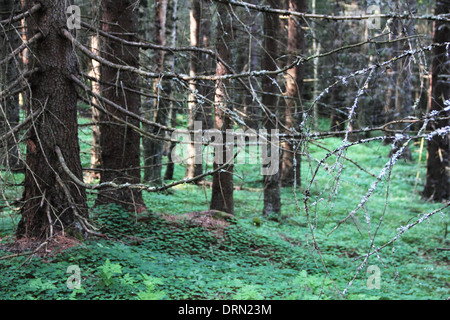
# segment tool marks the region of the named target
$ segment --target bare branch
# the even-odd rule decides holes
[[[8,62],[12,59],[19,53],[29,47],[29,45],[30,45],[43,37],[42,33],[39,32],[31,38],[23,43],[8,55],[7,57],[0,61],[0,65],[1,65]]]
[[[408,14],[396,14],[392,13],[384,14],[360,15],[347,15],[341,16],[321,14],[311,14],[281,9],[276,9],[266,5],[257,5],[242,1],[230,0],[212,0],[215,2],[237,6],[243,7],[247,9],[263,12],[275,13],[284,16],[293,16],[310,19],[318,19],[326,21],[335,21],[358,20],[365,20],[377,18],[386,18],[409,19],[420,20],[439,21],[450,22],[450,18],[448,18],[448,15],[427,15],[419,16],[407,13]]]
[[[122,184],[117,184],[113,182],[106,182],[99,184],[95,185],[87,184],[80,180],[71,172],[66,163],[59,147],[56,145],[55,151],[57,155],[61,165],[66,174],[78,185],[84,188],[92,190],[97,190],[107,188],[115,188],[120,189],[127,188],[136,189],[148,192],[160,192],[174,187],[181,184],[187,184],[192,183],[214,174],[224,169],[230,165],[235,158],[231,159],[226,163],[218,167],[217,169],[209,171],[195,177],[187,179],[183,179],[169,184],[157,187],[152,187],[148,185],[144,184],[132,184],[128,183]]]
[[[11,18],[0,21],[0,24],[3,25],[8,24],[12,24],[21,20],[33,14],[41,9],[42,7],[41,3],[37,3],[31,8],[27,11]]]

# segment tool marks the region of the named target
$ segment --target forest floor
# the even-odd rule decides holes
[[[329,152],[313,144],[308,145],[309,158],[302,161],[302,186],[282,188],[282,214],[278,217],[262,217],[263,200],[262,183],[258,165],[237,165],[235,175],[235,218],[209,210],[210,190],[209,185],[194,185],[182,184],[165,192],[144,194],[149,213],[139,216],[128,213],[115,206],[97,207],[90,212],[93,221],[108,238],[91,238],[85,241],[61,237],[44,246],[35,254],[19,244],[11,245],[14,241],[14,231],[19,217],[13,208],[0,210],[0,294],[0,299],[280,299],[425,299],[442,300],[450,297],[449,240],[447,236],[449,212],[443,210],[423,220],[424,215],[442,207],[443,203],[429,203],[421,199],[425,170],[425,150],[419,163],[419,143],[412,146],[413,162],[399,161],[387,177],[382,179],[370,198],[353,217],[334,229],[361,202],[388,161],[389,148],[378,141],[349,147],[345,155],[372,174],[361,170],[351,162],[345,161],[341,172],[332,165],[341,162],[332,157],[327,161],[328,169],[319,171],[310,191],[309,214],[305,214],[304,191],[318,162]],[[89,130],[81,127],[80,135],[84,166],[89,167]],[[316,142],[330,150],[340,147],[342,141],[334,137]],[[23,175],[2,173],[2,179],[19,184]],[[20,197],[20,185],[4,190],[8,198]],[[183,179],[184,166],[176,165],[175,179]],[[386,244],[384,248],[364,261],[364,255]],[[73,289],[78,275],[82,286]],[[406,230],[405,226],[421,222]],[[95,200],[95,194],[90,194],[90,201]]]

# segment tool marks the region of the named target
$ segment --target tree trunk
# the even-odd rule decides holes
[[[330,118],[330,131],[344,131],[346,128],[346,121],[348,117],[345,107],[344,99],[341,88],[337,86],[333,86],[330,90],[331,101],[330,102],[331,109]],[[344,45],[343,36],[344,33],[341,21],[334,21],[332,30],[330,30],[332,37],[333,49],[338,49]],[[336,53],[331,56],[332,67],[331,68],[331,78],[334,80],[339,74],[339,70],[341,69],[341,65],[339,57],[339,53]],[[342,10],[342,1],[335,0],[333,4],[333,10],[335,15],[340,15]]]
[[[272,71],[277,69],[276,61],[278,54],[278,46],[277,37],[279,30],[279,18],[277,14],[265,12],[264,15],[264,53],[262,59],[262,69]],[[264,128],[271,134],[271,130],[278,128],[277,122],[279,117],[277,103],[278,105],[278,99],[276,95],[278,87],[270,76],[266,76],[262,78],[262,103],[271,114],[267,113],[263,123]],[[273,175],[264,175],[264,203],[263,214],[266,216],[273,214],[279,214],[281,210],[280,187],[280,172],[276,171]],[[266,4],[272,8],[278,8],[278,1],[274,0],[266,0]],[[268,138],[268,154],[271,158],[270,138]]]
[[[42,8],[31,17],[27,17],[27,39],[40,32],[45,36],[30,47],[30,67],[39,67],[39,72],[33,74],[29,82],[31,90],[28,113],[44,108],[43,113],[34,120],[34,124],[30,127],[27,142],[27,153],[23,200],[25,204],[21,210],[22,217],[18,225],[17,237],[34,237],[42,239],[47,237],[58,231],[69,233],[78,233],[83,231],[83,224],[87,214],[86,194],[84,189],[74,183],[68,174],[64,171],[56,151],[60,149],[68,168],[78,179],[82,180],[82,172],[78,139],[77,112],[77,89],[69,76],[78,73],[78,68],[76,55],[71,43],[61,36],[61,29],[66,27],[66,7],[68,2],[45,0],[40,0]],[[25,1],[25,10],[29,9],[36,1]]]
[[[100,130],[97,124],[100,120],[100,112],[97,108],[93,107],[91,108],[92,116],[92,120],[94,124],[92,128],[92,137],[91,160],[91,168],[97,169],[101,167],[100,158]],[[94,93],[100,95],[100,63],[92,58],[91,65],[90,76],[99,81],[92,81],[91,88]],[[100,46],[99,42],[101,39],[95,32],[91,36],[91,51],[97,55],[100,55]],[[92,0],[92,8],[91,13],[94,17],[98,15],[99,9],[99,0]],[[98,172],[94,172],[89,176],[93,179],[98,179],[100,176]],[[100,26],[99,19],[94,19],[95,27],[99,28]],[[99,105],[99,103],[94,96],[91,98],[94,105]]]
[[[189,84],[189,88],[190,90],[188,98],[188,130],[194,130],[194,121],[202,121],[201,107],[197,98],[196,92],[198,89],[198,83],[193,79]],[[190,43],[191,47],[198,47],[200,38],[201,8],[200,0],[191,0],[190,21]],[[202,174],[202,163],[200,163],[198,159],[200,151],[198,146],[194,143],[194,138],[192,134],[191,139],[192,142],[187,146],[187,155],[188,155],[186,171],[186,178],[192,178]],[[201,55],[197,52],[190,52],[190,76],[195,76],[199,74],[200,68]]]
[[[233,180],[233,163],[232,163],[213,175],[212,194],[210,209],[223,211],[234,215],[234,204],[233,193],[234,189]],[[232,105],[228,101],[226,92],[229,81],[224,79],[219,79],[216,84],[215,95],[215,128],[221,132],[223,139],[219,158],[222,158],[223,163],[214,162],[213,168],[216,169],[223,164],[228,162],[227,154],[227,144],[225,140],[226,130],[232,128],[232,122],[230,117],[226,114],[226,110],[232,110]],[[232,30],[231,17],[227,15],[228,10],[226,5],[218,4],[218,11],[220,21],[217,25],[217,40],[216,49],[219,57],[228,64],[231,59],[230,47],[232,43]],[[218,61],[216,71],[216,76],[223,76],[229,72],[224,65]]]
[[[101,135],[100,139],[102,168],[100,182],[113,181],[117,183],[140,183],[140,135],[128,126],[106,124],[102,122],[118,122],[102,112],[100,129]],[[134,113],[139,114],[140,104],[140,98],[139,94],[125,90],[124,88],[139,88],[139,80],[136,74],[126,71],[120,71],[102,64],[101,69],[101,90],[105,98]],[[118,1],[108,0],[103,0],[101,6],[102,30],[128,41],[136,41],[136,36],[138,32],[138,11],[134,6],[137,2],[130,0],[122,0]],[[145,210],[141,192],[130,188],[120,189],[102,189],[97,198],[97,204],[118,204],[128,210],[139,212]],[[106,37],[101,43],[103,46],[101,52],[103,57],[117,64],[124,64],[137,68],[139,64],[139,48],[128,46]],[[128,117],[109,105],[104,106],[111,113],[137,127],[141,126],[139,121]]]
[[[19,94],[17,93],[0,98],[0,136],[5,133],[18,124],[19,120]],[[19,29],[18,24],[13,25],[5,25],[0,32],[0,61],[9,56],[20,44],[20,38],[16,28]],[[14,134],[12,137],[0,143],[3,147],[0,151],[0,166],[4,166],[10,169],[19,169],[20,163],[17,138]],[[15,57],[8,62],[0,65],[0,92],[7,88],[13,81],[17,79],[19,74],[18,69],[20,63],[18,58]],[[20,1],[0,0],[0,20],[5,20],[20,12],[21,6]]]
[[[387,94],[385,111],[387,115],[387,122],[395,120],[402,120],[411,114],[412,107],[411,80],[412,74],[411,59],[406,58],[392,62],[392,68],[388,71],[390,78],[390,85]],[[414,25],[412,21],[404,21],[394,18],[391,25],[390,40],[393,41],[402,37],[412,36],[414,31]],[[410,49],[410,43],[414,40],[410,40],[402,42],[393,42],[392,46],[391,59]],[[400,13],[407,11],[414,12],[415,0],[409,0],[404,3],[399,1],[397,4],[397,11]],[[389,154],[390,157],[400,149],[404,142],[401,140],[393,144]],[[412,161],[412,157],[410,149],[406,147],[401,156],[404,160]],[[400,124],[393,125],[391,129],[400,130],[406,130],[407,124]],[[391,142],[394,140],[388,138],[386,142]]]
[[[245,12],[245,20],[248,27],[248,41],[245,47],[248,48],[247,57],[248,55],[246,70],[244,71],[254,71],[259,70],[261,63],[260,58],[261,50],[259,41],[261,34],[261,19],[260,15],[256,15],[251,12]],[[245,122],[249,128],[256,130],[259,129],[261,121],[261,110],[254,100],[252,95],[248,92],[244,91],[245,96],[244,103]],[[260,89],[258,79],[257,77],[251,77],[249,80],[249,86],[253,91],[255,95],[259,95],[257,93]],[[257,0],[248,0],[248,3],[256,5],[260,2]]]
[[[144,163],[145,167],[144,172],[144,180],[153,184],[158,185],[162,185],[162,159],[164,148],[163,140],[152,139],[148,138],[143,138]],[[153,91],[158,98],[156,98],[144,104],[145,113],[145,117],[157,123],[165,125],[167,122],[170,105],[169,100],[159,97],[169,95],[170,80],[168,80],[158,78],[153,81]],[[154,21],[154,43],[161,46],[165,46],[166,28],[166,17],[168,0],[154,0],[154,10],[155,14]],[[163,50],[157,50],[154,55],[156,70],[159,73],[163,72],[164,67],[165,53]],[[166,132],[159,130],[161,128],[144,125],[145,130],[150,132],[157,136],[164,136]]]
[[[312,100],[316,102],[319,92],[318,93],[319,85],[318,76],[319,68],[319,58],[313,58],[313,85]],[[316,22],[312,20],[311,24],[312,36],[313,37],[312,42],[312,53],[317,56],[320,52],[321,48],[320,42],[317,39],[316,32],[315,34],[316,26]],[[319,125],[320,111],[318,103],[314,103],[313,110],[313,126],[315,130],[319,130]],[[316,0],[312,0],[311,6],[312,14],[316,14]]]
[[[299,125],[302,119],[302,114],[301,97],[303,86],[304,69],[303,65],[296,65],[287,71],[286,78],[286,96],[285,125],[288,130],[291,129],[293,132],[299,129]],[[293,142],[287,141],[282,144],[283,149],[281,167],[281,184],[284,186],[293,186],[294,180],[299,187],[300,184],[301,156],[297,153],[300,152],[300,146],[298,142]],[[288,54],[294,58],[304,51],[304,35],[301,29],[301,22],[291,16],[288,21]],[[306,0],[289,0],[289,11],[306,12]]]
[[[168,21],[170,18],[170,23],[167,23],[168,28],[166,29],[168,42],[169,42],[171,47],[175,47],[177,40],[177,31],[178,9],[178,0],[169,0],[168,5],[167,11],[167,15]],[[164,177],[164,180],[172,180],[174,173],[174,163],[172,157],[172,152],[176,146],[176,142],[170,142],[168,149],[168,155],[167,166]],[[175,128],[177,125],[177,108],[176,104],[173,100],[170,104],[169,119],[171,128]],[[170,71],[175,72],[175,55],[170,52],[166,52],[166,61]],[[172,86],[170,86],[170,98],[173,94]]]
[[[203,125],[203,129],[210,129],[214,128],[213,109],[213,103],[209,103],[208,100],[214,101],[214,84],[207,81],[200,81],[198,90],[202,97],[206,98],[201,107],[201,117]],[[210,44],[211,24],[212,17],[210,0],[202,0],[200,3],[200,10],[201,14],[200,19],[199,44],[201,48],[209,48]],[[201,53],[200,56],[204,74],[210,74],[214,72],[215,66],[213,59],[210,54]]]
[[[450,175],[449,171],[450,163],[450,134],[435,135],[428,143],[428,154],[426,180],[423,196],[427,199],[434,201],[450,200]],[[431,89],[430,101],[429,105],[430,111],[441,111],[440,118],[448,117],[444,120],[433,121],[430,125],[430,130],[436,130],[450,125],[450,111],[442,112],[446,106],[444,102],[450,100],[450,63],[448,46],[441,46],[433,49],[432,54]],[[435,21],[433,43],[442,43],[450,41],[450,32],[449,24],[441,21]],[[436,0],[435,14],[449,14],[450,10],[450,0]]]

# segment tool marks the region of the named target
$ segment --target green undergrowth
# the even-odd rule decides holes
[[[218,238],[205,229],[186,222],[171,223],[159,217],[150,215],[144,222],[136,223],[133,218],[117,208],[111,207],[99,209],[96,215],[96,221],[110,239],[86,241],[80,246],[68,250],[63,254],[43,259],[39,258],[16,258],[1,261],[2,299],[65,299],[69,298],[88,299],[131,299],[148,298],[187,299],[278,298],[295,295],[298,289],[294,282],[299,272],[307,267],[304,252],[286,242],[251,233],[245,225],[236,224],[228,227],[223,237]],[[82,280],[80,288],[73,290],[67,288],[67,281],[71,275],[65,272],[71,264],[79,267]]]
[[[358,266],[363,261],[356,259],[369,249],[367,236],[359,233],[353,225],[347,224],[328,237],[322,228],[314,232],[318,247],[314,246],[310,228],[298,218],[288,217],[278,222],[260,217],[257,225],[255,217],[241,217],[234,223],[227,226],[222,236],[215,235],[211,231],[186,220],[171,221],[151,212],[143,219],[113,206],[97,208],[93,214],[95,223],[108,237],[103,239],[91,239],[58,255],[40,258],[27,256],[0,260],[1,299],[341,299],[443,299],[449,296],[449,285],[448,255],[436,249],[443,245],[442,217],[437,216],[403,237],[376,257],[371,258],[367,265],[377,265],[381,271],[381,288],[369,289],[370,276],[365,267],[358,273]],[[81,283],[79,288],[67,288],[74,274],[66,272],[71,265],[79,268]],[[383,229],[378,236],[381,242],[387,241],[393,234]],[[346,294],[341,293],[355,277]]]
[[[166,192],[143,194],[149,212],[143,216],[125,212],[117,206],[97,207],[91,211],[92,222],[106,237],[89,239],[60,253],[41,257],[28,255],[4,258],[13,253],[0,249],[0,299],[263,299],[427,299],[440,300],[450,297],[449,241],[448,236],[449,210],[443,210],[426,219],[420,220],[424,215],[440,208],[444,204],[425,202],[420,196],[424,181],[425,167],[423,161],[419,163],[419,148],[417,144],[410,145],[414,162],[400,161],[377,182],[377,178],[388,162],[389,147],[378,141],[351,147],[342,154],[358,165],[331,155],[312,180],[318,164],[329,151],[314,144],[308,145],[309,158],[302,159],[302,182],[301,186],[282,188],[282,215],[262,217],[263,191],[258,165],[235,165],[235,185],[241,188],[235,191],[235,220],[229,221],[219,230],[206,227],[188,219],[180,219],[186,214],[208,210],[211,193],[210,187],[182,184]],[[2,202],[0,216],[0,247],[12,241],[18,217],[13,205]],[[19,198],[22,175],[2,175],[2,179],[12,184],[4,190],[10,198]],[[342,139],[331,138],[316,142],[330,151],[342,146]],[[183,179],[184,166],[176,165],[174,180]],[[88,143],[82,143],[84,165],[88,166]],[[380,247],[384,249],[364,260],[365,255]],[[401,231],[418,220],[422,221],[398,236]],[[89,194],[91,204],[96,194]],[[310,197],[305,201],[306,189]]]

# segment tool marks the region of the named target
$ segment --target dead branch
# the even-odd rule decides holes
[[[125,189],[124,188],[136,189],[148,192],[160,192],[174,187],[181,184],[187,184],[192,183],[214,174],[224,169],[230,165],[235,158],[231,159],[226,163],[222,165],[214,170],[209,171],[195,177],[181,180],[165,185],[158,187],[151,187],[145,184],[132,184],[128,183],[122,184],[117,184],[113,182],[106,182],[95,185],[88,184],[82,181],[71,172],[67,165],[60,149],[57,145],[55,151],[57,155],[60,162],[62,168],[67,175],[78,185],[84,188],[92,190],[97,190],[107,188]]]
[[[34,111],[33,113],[29,115],[19,124],[0,137],[0,147],[3,147],[3,141],[5,141],[15,134],[24,127],[30,122],[32,121],[42,113],[41,109]]]
[[[14,88],[24,80],[22,79],[30,76],[39,70],[37,69],[39,68],[34,68],[33,70],[27,71],[22,74],[18,76],[18,78],[11,82],[7,88],[6,88],[2,91],[0,91],[0,99],[4,99],[10,95],[12,95],[12,91],[10,91]]]
[[[2,257],[0,257],[0,260],[5,260],[11,258],[19,257],[22,256],[33,255],[37,253],[41,248],[47,244],[48,244],[48,241],[44,241],[46,242],[41,243],[36,249],[30,252],[25,252],[13,254]]]
[[[144,77],[149,78],[160,78],[161,76],[160,74],[149,72],[130,66],[118,64],[112,62],[95,54],[86,47],[79,42],[66,28],[61,30],[63,36],[64,36],[74,44],[79,50],[90,58],[100,63],[109,67],[114,68],[121,71],[127,71],[132,72]],[[167,78],[177,78],[181,80],[189,76],[183,75],[177,75],[173,73],[168,73],[164,75]]]
[[[27,11],[17,15],[18,16],[11,17],[11,18],[0,21],[0,23],[1,25],[12,24],[21,20],[33,14],[41,9],[42,7],[41,3],[37,3],[31,8]]]
[[[12,59],[19,53],[26,49],[27,48],[33,43],[37,41],[43,37],[43,34],[39,32],[28,40],[24,42],[7,56],[7,57],[0,61],[0,65],[7,63]]]
[[[355,259],[366,258],[374,254],[376,254],[386,247],[393,243],[402,236],[405,232],[409,230],[415,226],[429,219],[429,218],[437,213],[442,212],[442,211],[450,206],[450,201],[447,201],[444,206],[429,213],[425,214],[414,222],[405,226],[401,227],[397,229],[399,231],[397,235],[392,239],[390,241],[379,247],[373,251],[365,255],[359,257]],[[444,250],[450,250],[450,249],[446,248],[441,248]]]
[[[171,128],[149,120],[142,117],[132,112],[113,102],[94,92],[80,80],[74,75],[71,75],[71,79],[86,92],[93,96],[100,101],[113,107],[124,114],[133,118],[141,122],[151,126],[157,127],[162,130],[167,131],[175,131],[175,128]],[[109,114],[116,120],[125,124],[129,125],[140,132],[144,134],[150,135],[150,137],[157,139],[166,139],[155,135],[155,137],[149,133],[146,133],[140,129],[126,121],[112,114],[107,112],[107,110],[97,105],[93,104],[89,100],[89,104],[90,104],[97,108],[101,111]],[[168,139],[169,142],[173,140]]]
[[[427,15],[419,16],[407,13],[403,14],[396,14],[392,13],[384,14],[360,15],[353,15],[343,16],[320,14],[312,14],[281,9],[274,9],[269,6],[265,5],[257,5],[246,2],[233,0],[212,0],[215,2],[237,6],[243,7],[247,9],[254,10],[262,12],[274,13],[283,16],[294,16],[302,18],[313,19],[317,19],[327,21],[335,21],[358,20],[365,20],[377,18],[384,18],[388,19],[390,18],[419,20],[440,21],[450,22],[448,15]]]

